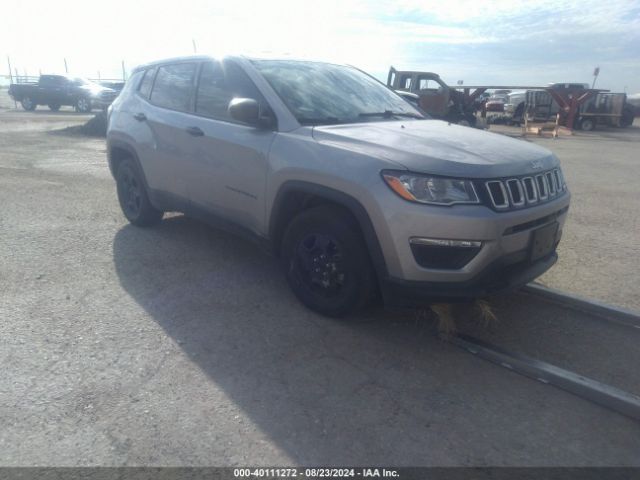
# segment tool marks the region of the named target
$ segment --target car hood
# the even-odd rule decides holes
[[[548,150],[525,141],[468,127],[459,126],[436,120],[412,120],[408,121],[390,121],[313,127],[313,138],[320,143],[348,149],[387,160],[400,165],[411,171],[449,176],[459,176],[471,178],[489,178],[528,174],[557,166],[559,160]]]
[[[109,92],[116,91],[110,88],[97,85],[84,85],[80,87],[80,88],[94,95],[96,95],[100,94],[104,92]]]

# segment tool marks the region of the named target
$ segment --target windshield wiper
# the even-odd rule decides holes
[[[425,117],[421,115],[407,112],[398,112],[390,110],[386,110],[382,112],[365,112],[358,115],[360,117],[375,117],[377,116],[386,118],[390,118],[395,116],[398,117],[405,117],[419,119],[424,119]]]
[[[301,124],[306,125],[329,125],[334,124],[347,123],[346,121],[338,118],[329,116],[329,117],[314,118],[302,117],[298,117],[297,119]]]

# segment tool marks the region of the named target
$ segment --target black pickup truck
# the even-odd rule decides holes
[[[56,111],[63,105],[73,106],[78,112],[88,112],[95,108],[107,108],[119,94],[116,90],[104,87],[98,84],[85,79],[69,77],[61,75],[41,75],[36,83],[20,83],[10,85],[9,94],[14,100],[19,101],[24,109],[30,111],[35,110],[38,105],[47,105],[52,111]]]

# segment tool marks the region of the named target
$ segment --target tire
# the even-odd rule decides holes
[[[136,164],[131,159],[125,159],[118,167],[116,175],[117,191],[118,198],[122,211],[130,223],[142,227],[149,226],[159,223],[165,213],[151,206],[142,176],[139,172]]]
[[[48,106],[51,111],[56,112],[60,110],[61,105],[59,104],[51,103],[53,104],[49,104]]]
[[[524,102],[520,102],[516,107],[512,116],[512,123],[518,125],[516,126],[520,126],[521,121],[522,123],[525,107],[525,106]]]
[[[620,126],[624,128],[628,127],[632,125],[634,121],[635,113],[633,109],[628,107],[629,106],[625,106],[623,109],[622,114],[620,121]]]
[[[76,102],[75,108],[77,112],[86,113],[90,112],[92,108],[90,99],[89,99],[85,97],[80,97]]]
[[[594,118],[588,117],[584,117],[579,120],[580,129],[584,131],[592,131],[595,129],[595,125],[596,123]]]
[[[21,105],[25,111],[33,111],[37,108],[37,104],[33,102],[33,101],[30,97],[26,96],[22,98],[21,103]]]
[[[284,234],[281,247],[281,262],[288,284],[298,299],[308,308],[323,315],[331,317],[342,317],[362,309],[370,303],[376,292],[376,276],[367,249],[356,221],[347,211],[338,207],[326,206],[318,206],[302,212],[291,221]]]

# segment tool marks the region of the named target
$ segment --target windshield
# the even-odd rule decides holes
[[[391,120],[409,117],[424,119],[423,115],[398,95],[371,77],[352,67],[324,63],[282,60],[255,60],[253,63],[285,103],[300,123],[304,125],[348,123],[381,120]]]
[[[94,87],[99,85],[92,81],[85,78],[76,77],[70,80],[74,85],[79,86],[90,86]]]

